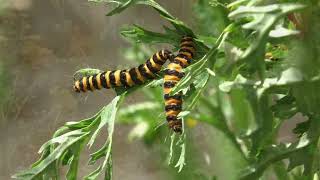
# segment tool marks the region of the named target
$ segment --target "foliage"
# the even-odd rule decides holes
[[[107,15],[112,16],[136,5],[144,5],[154,9],[171,24],[171,27],[164,26],[164,32],[153,32],[138,25],[126,27],[119,34],[133,43],[133,52],[139,52],[144,44],[168,43],[176,49],[182,35],[190,35],[196,38],[197,55],[192,65],[185,69],[185,76],[174,89],[172,93],[182,91],[184,95],[184,111],[178,115],[184,119],[185,130],[182,136],[171,135],[169,162],[177,159],[176,167],[183,171],[177,177],[185,179],[251,179],[268,178],[270,174],[278,179],[317,179],[320,175],[320,140],[320,113],[318,109],[320,100],[318,93],[320,89],[320,37],[317,31],[320,26],[320,5],[316,0],[300,1],[289,0],[277,1],[243,0],[233,1],[199,0],[195,2],[193,9],[197,20],[194,31],[167,11],[154,0],[90,0],[99,3],[103,2],[117,5]],[[94,164],[101,158],[105,158],[96,170],[86,177],[86,179],[97,179],[101,173],[105,173],[105,179],[112,179],[112,141],[115,122],[136,124],[129,134],[131,138],[143,138],[147,144],[152,144],[157,137],[169,133],[158,127],[158,119],[162,122],[163,114],[155,116],[154,112],[159,112],[163,110],[161,88],[162,80],[160,75],[159,78],[144,86],[128,90],[116,89],[118,95],[96,115],[91,118],[76,122],[68,123],[57,131],[52,139],[45,143],[40,150],[42,157],[30,169],[14,176],[19,179],[58,178],[58,168],[62,165],[69,165],[67,179],[77,179],[77,169],[80,152],[86,143],[91,147],[102,128],[108,127],[108,135],[105,145],[91,155],[89,163]],[[204,140],[215,152],[220,164],[215,168],[219,173],[213,174],[203,173],[199,166],[191,167],[194,163],[191,158],[200,154],[189,151],[195,143],[189,140],[190,131],[187,127],[190,120],[207,123],[209,127]],[[291,143],[279,142],[277,136],[281,125],[299,113],[304,116],[305,122],[299,123],[293,131],[297,136],[297,140]],[[140,104],[135,104],[122,109],[116,114],[123,98],[138,89],[144,91],[148,100]],[[177,151],[180,150],[180,156],[176,156]],[[185,160],[191,164],[185,166]],[[288,161],[288,167],[284,161]]]

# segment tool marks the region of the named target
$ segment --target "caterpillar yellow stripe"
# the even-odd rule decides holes
[[[171,52],[167,50],[161,50],[153,55],[150,59],[148,59],[145,63],[133,68],[125,70],[121,70],[107,71],[97,74],[90,76],[83,77],[80,79],[74,82],[73,88],[75,92],[85,92],[89,91],[98,90],[104,88],[108,89],[114,87],[123,87],[128,88],[137,85],[143,84],[146,80],[150,79],[154,79],[156,74],[160,71],[163,65],[168,59],[172,59],[173,56]]]
[[[182,69],[188,66],[191,62],[196,50],[194,45],[193,38],[187,36],[183,37],[180,43],[180,49],[178,54],[168,65],[167,69],[165,70],[164,81],[164,95],[165,103],[166,119],[168,123],[170,129],[177,133],[182,133],[182,121],[176,116],[181,112],[182,108],[182,93],[180,92],[174,95],[169,95],[173,88],[180,80],[184,75]]]

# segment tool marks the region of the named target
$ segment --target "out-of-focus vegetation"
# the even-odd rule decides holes
[[[2,26],[0,26],[0,51],[1,55],[0,68],[0,95],[1,99],[0,104],[0,126],[4,124],[7,120],[8,115],[13,113],[17,109],[14,102],[14,91],[12,87],[14,82],[11,75],[10,71],[8,70],[10,66],[15,62],[16,58],[16,54],[7,53],[8,49],[15,44],[15,40],[11,40],[7,37],[15,36],[16,30],[12,27],[12,23],[10,21],[8,17],[1,16],[3,14],[8,13],[7,9],[8,3],[7,1],[0,1],[1,5],[0,5],[0,19]]]
[[[88,163],[101,165],[84,179],[95,179],[104,174],[105,179],[112,179],[112,142],[115,123],[135,124],[130,134],[130,139],[141,138],[149,145],[161,147],[159,152],[170,162],[170,171],[182,171],[178,174],[174,173],[174,179],[263,179],[319,179],[320,159],[319,147],[320,125],[320,97],[318,93],[320,89],[320,39],[318,31],[320,27],[320,2],[315,0],[298,1],[292,0],[271,1],[249,0],[228,1],[198,0],[193,2],[194,23],[192,28],[173,16],[174,12],[169,12],[153,0],[119,0],[113,1],[103,0],[94,2],[106,2],[115,4],[115,8],[106,15],[111,16],[137,5],[144,5],[154,9],[170,23],[170,27],[164,26],[163,32],[151,32],[147,27],[133,26],[127,27],[121,31],[121,35],[133,44],[127,51],[126,56],[141,62],[152,52],[146,45],[164,43],[171,45],[173,49],[177,48],[181,36],[186,35],[194,36],[197,43],[197,55],[192,65],[185,70],[186,75],[176,87],[173,92],[183,91],[184,95],[184,110],[180,115],[184,121],[185,130],[182,135],[171,135],[166,126],[158,126],[164,121],[162,91],[161,86],[162,82],[161,77],[144,86],[128,90],[117,89],[117,96],[94,116],[80,121],[70,122],[56,131],[52,139],[40,148],[41,158],[29,169],[16,175],[20,179],[58,179],[60,166],[69,165],[67,179],[77,179],[79,157],[86,144],[91,147],[102,129],[107,127],[108,133],[105,144],[97,151],[92,153]],[[298,139],[292,143],[278,142],[277,137],[280,126],[298,113],[304,115],[305,121],[296,125],[293,131]],[[217,163],[211,162],[215,167],[215,171],[196,161],[197,157],[207,153],[194,146],[194,141],[203,141],[206,147],[215,152]],[[144,91],[146,102],[120,108],[121,102],[135,90]],[[194,126],[201,123],[208,124],[204,139],[192,139],[187,135],[192,132]],[[172,166],[179,168],[173,170]]]

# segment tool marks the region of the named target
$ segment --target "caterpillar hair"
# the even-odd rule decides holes
[[[182,133],[182,121],[176,116],[181,112],[182,108],[182,93],[180,92],[174,95],[169,95],[172,89],[180,80],[184,75],[182,69],[188,66],[191,62],[196,50],[194,45],[193,38],[186,36],[182,38],[180,43],[180,47],[178,55],[169,63],[167,69],[163,72],[165,73],[164,78],[164,95],[165,103],[166,119],[168,123],[170,129],[177,133]]]
[[[143,84],[146,80],[150,79],[154,79],[156,74],[160,71],[163,65],[168,59],[174,58],[171,52],[167,50],[161,50],[153,55],[150,59],[148,59],[145,63],[133,68],[125,70],[121,70],[107,71],[90,76],[86,76],[74,82],[73,88],[75,92],[85,92],[89,91],[98,90],[104,88],[108,89],[112,87],[123,87],[128,88],[137,85]]]

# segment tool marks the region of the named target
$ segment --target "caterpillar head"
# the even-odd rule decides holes
[[[175,133],[179,133],[180,135],[182,132],[182,123],[180,119],[177,119],[177,120],[169,122],[169,126],[171,130],[172,129]]]
[[[170,51],[165,49],[165,50],[162,51],[162,54],[165,59],[169,59],[170,62],[174,60],[175,55]]]
[[[78,93],[80,93],[80,82],[78,81],[76,81],[73,86],[73,90]]]
[[[175,125],[177,126],[173,126],[173,128],[172,128],[175,133],[177,133],[181,134],[182,132],[182,127],[179,125]]]

